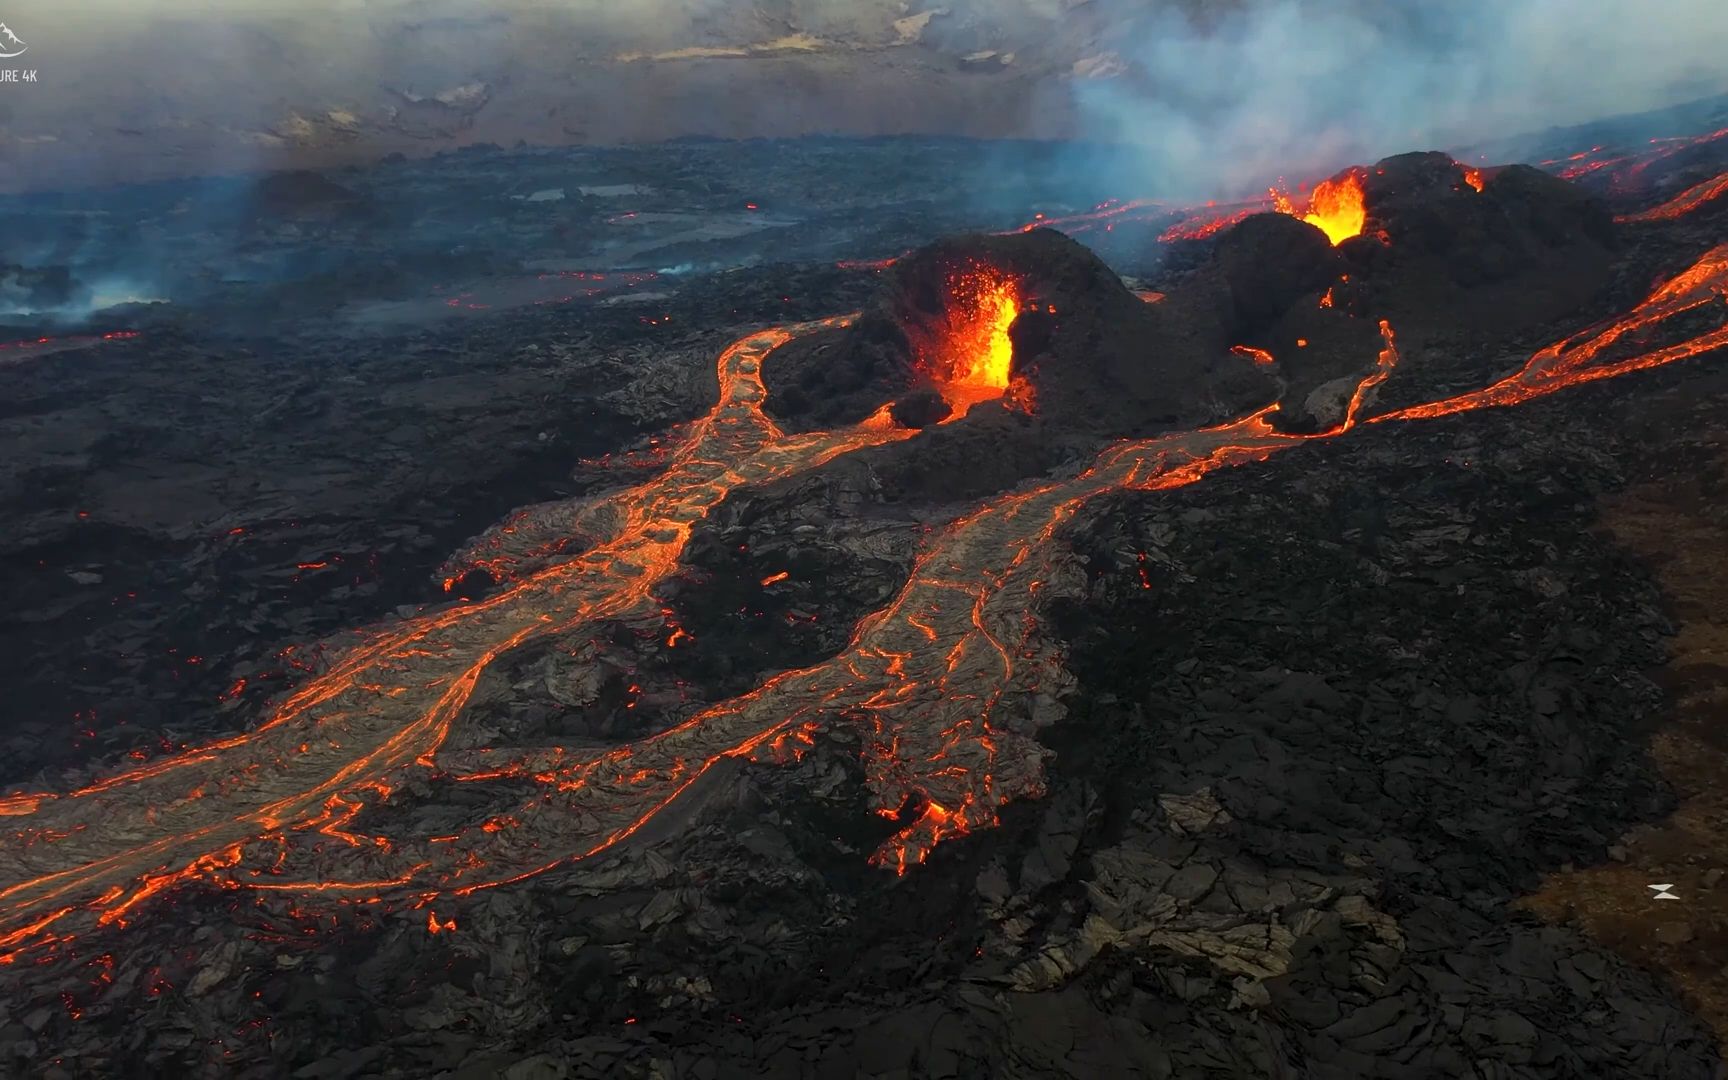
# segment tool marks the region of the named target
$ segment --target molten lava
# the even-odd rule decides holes
[[[1255,213],[1272,207],[1268,204],[1257,203],[1246,206],[1238,206],[1222,209],[1207,207],[1195,211],[1186,218],[1171,225],[1161,232],[1158,238],[1159,243],[1168,243],[1180,240],[1197,240],[1204,239],[1240,222]]]
[[[1019,280],[995,268],[982,265],[973,265],[951,272],[948,282],[948,301],[945,322],[922,362],[955,418],[965,415],[975,404],[1002,397],[1011,383],[1013,350],[1008,331],[1022,308]]]
[[[1366,220],[1364,183],[1365,171],[1358,167],[1316,185],[1306,210],[1299,215],[1302,220],[1321,229],[1335,246],[1344,240],[1361,234]]]
[[[1616,221],[1622,223],[1635,223],[1672,220],[1682,217],[1728,192],[1728,171],[1690,187],[1663,203],[1639,212],[1617,216]]]
[[[910,436],[880,414],[851,429],[787,436],[762,413],[761,360],[792,335],[783,328],[750,335],[719,357],[719,402],[684,432],[657,475],[592,499],[547,506],[511,523],[510,544],[550,554],[501,563],[525,572],[485,601],[436,608],[367,632],[248,731],[65,790],[0,795],[0,964],[127,923],[182,885],[199,879],[260,894],[287,892],[360,904],[396,902],[420,912],[428,933],[455,932],[457,898],[602,854],[638,832],[715,767],[733,759],[768,764],[797,760],[825,729],[846,729],[860,746],[872,808],[904,824],[870,858],[902,873],[944,839],[993,824],[1002,805],[1043,792],[1041,728],[1059,719],[1071,678],[1039,615],[1055,598],[1084,596],[1088,575],[1060,537],[1087,504],[1117,491],[1180,489],[1218,470],[1347,433],[1363,423],[1405,422],[1527,401],[1565,388],[1728,348],[1728,244],[1662,285],[1632,312],[1539,350],[1521,371],[1481,390],[1364,419],[1374,389],[1399,363],[1392,327],[1382,321],[1379,362],[1358,384],[1335,428],[1312,435],[1277,432],[1267,421],[1271,406],[1227,425],[1111,445],[1086,470],[996,498],[929,536],[898,596],[857,624],[847,645],[833,658],[773,677],[751,692],[710,706],[662,733],[609,749],[580,744],[509,746],[446,745],[480,679],[496,659],[533,641],[609,620],[662,621],[652,589],[675,569],[694,525],[733,490],[802,474],[842,454]],[[1008,386],[1006,331],[1021,298],[1005,275],[980,272],[946,367],[957,386]],[[410,777],[418,789],[463,783],[462,825],[441,835],[366,836],[364,811],[394,798]],[[1634,344],[1675,319],[1695,336],[1652,349]],[[576,551],[556,547],[574,533],[587,538]],[[1713,330],[1690,325],[1711,311]]]

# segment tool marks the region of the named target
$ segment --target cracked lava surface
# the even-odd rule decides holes
[[[776,676],[746,695],[708,707],[670,730],[615,748],[440,751],[491,661],[524,643],[602,620],[657,618],[653,589],[674,570],[693,525],[733,490],[794,475],[857,449],[912,437],[882,412],[852,429],[786,436],[762,412],[761,362],[796,334],[845,324],[845,318],[753,333],[721,353],[718,404],[681,434],[660,474],[635,487],[531,511],[489,542],[501,565],[522,565],[574,546],[486,599],[426,613],[368,631],[249,731],[60,791],[0,795],[0,962],[145,915],[144,905],[185,882],[318,894],[362,903],[384,896],[422,902],[513,882],[606,851],[653,819],[716,765],[733,758],[769,763],[793,759],[821,728],[851,724],[860,734],[874,807],[905,823],[871,858],[902,873],[945,838],[992,824],[1004,803],[1040,794],[1043,772],[1038,730],[1060,718],[1067,676],[1060,645],[1043,632],[1037,613],[1054,596],[1077,591],[1082,577],[1059,533],[1090,501],[1114,491],[1182,488],[1219,469],[1348,432],[1362,422],[1409,421],[1519,403],[1572,386],[1728,348],[1728,324],[1661,348],[1633,346],[1648,329],[1728,297],[1728,245],[1720,245],[1625,315],[1544,348],[1516,373],[1484,389],[1370,418],[1360,415],[1399,359],[1391,326],[1381,323],[1383,348],[1337,428],[1311,436],[1277,432],[1268,420],[1272,406],[1224,426],[1111,445],[1086,470],[999,497],[930,536],[900,594],[857,626],[846,649],[829,661]],[[350,827],[410,778],[496,792],[492,806],[450,837],[366,836]]]

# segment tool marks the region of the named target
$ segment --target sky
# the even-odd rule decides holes
[[[1025,133],[1125,143],[1151,187],[1207,193],[1310,167],[1479,140],[1728,91],[1728,0],[939,0],[946,13],[928,23],[926,49],[917,61],[953,81],[957,56],[981,46],[1018,54],[1016,73],[1037,73],[1037,89],[999,107],[1025,109]],[[0,0],[0,18],[31,45],[26,57],[0,63],[40,65],[40,86],[0,88],[0,170],[45,147],[87,146],[82,161],[174,143],[182,132],[205,128],[233,138],[238,154],[220,162],[177,148],[195,168],[245,165],[242,150],[291,116],[339,108],[385,111],[401,89],[427,94],[482,78],[496,89],[473,134],[513,107],[514,124],[527,124],[537,104],[568,105],[574,71],[603,66],[620,52],[717,43],[746,44],[797,31],[872,47],[849,52],[844,74],[824,75],[820,57],[810,61],[817,78],[901,80],[909,52],[879,48],[893,22],[938,0]],[[633,89],[609,95],[604,77],[581,82],[582,110],[624,122],[645,110],[640,73]],[[962,125],[966,118],[934,107],[882,119],[882,126]],[[695,67],[665,64],[650,76],[672,102]],[[727,100],[706,88],[750,72],[743,65],[697,84],[703,109],[726,110]],[[1113,78],[1075,78],[1073,61],[1111,54]],[[775,124],[757,93],[747,123]],[[558,141],[564,128],[549,123],[544,141]],[[666,134],[666,117],[655,116],[654,134]]]

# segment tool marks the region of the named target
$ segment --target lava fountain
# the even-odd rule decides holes
[[[1270,193],[1276,211],[1299,217],[1303,221],[1320,228],[1334,245],[1362,233],[1366,220],[1364,170],[1359,167],[1355,167],[1317,184],[1309,198],[1306,209],[1298,213],[1288,196],[1275,190]]]
[[[1022,310],[1021,281],[1004,272],[988,265],[971,265],[952,270],[947,281],[948,297],[944,322],[933,343],[925,349],[921,362],[952,411],[951,418],[962,417],[980,402],[1001,398],[1010,388],[1013,348],[1008,331]]]

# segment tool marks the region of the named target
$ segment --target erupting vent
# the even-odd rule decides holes
[[[952,272],[947,283],[949,294],[945,326],[925,363],[939,391],[956,418],[964,415],[977,403],[1002,397],[1010,386],[1012,347],[1008,332],[1022,308],[1019,280],[991,266],[974,265]]]
[[[1321,229],[1334,245],[1362,233],[1366,216],[1364,203],[1363,170],[1354,168],[1316,185],[1305,210],[1298,212],[1289,196],[1276,190],[1270,192],[1274,207],[1279,212],[1293,215]]]

